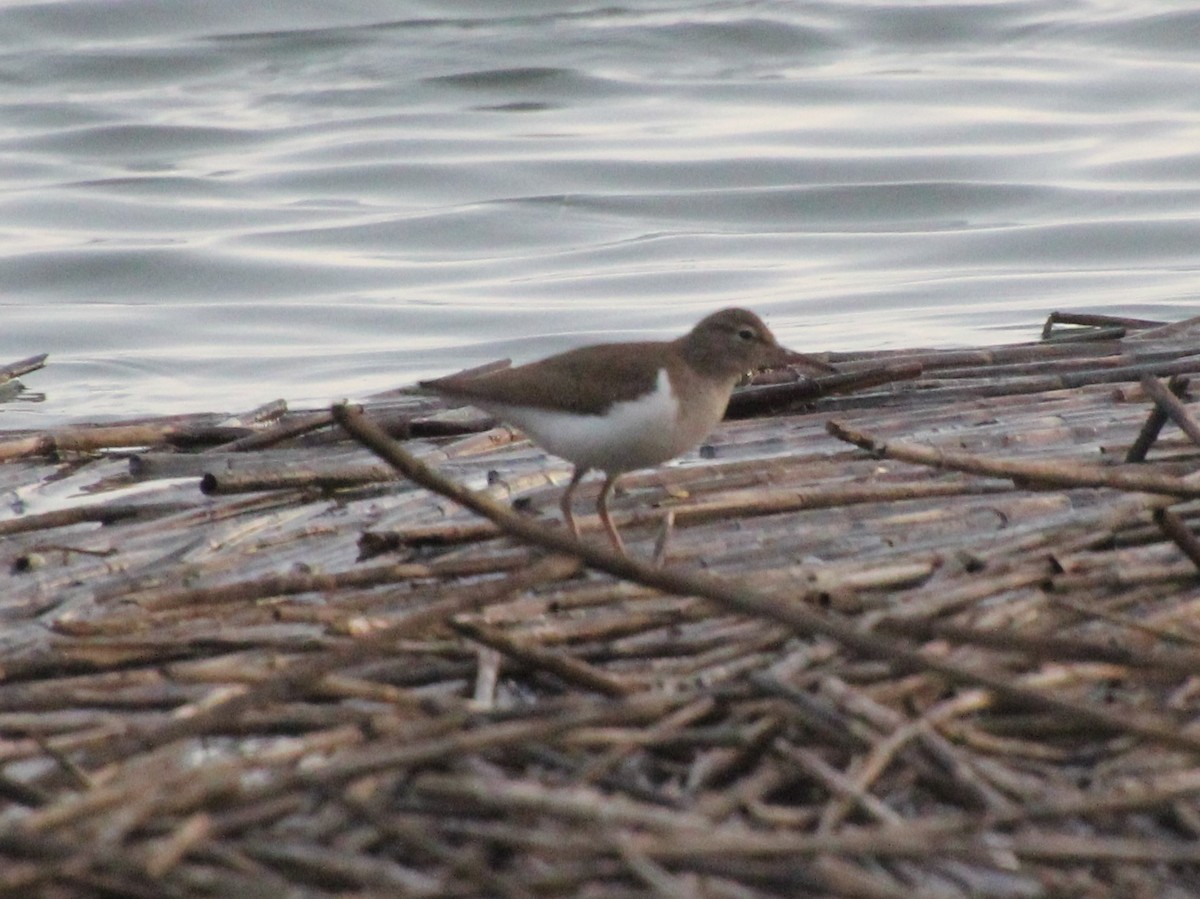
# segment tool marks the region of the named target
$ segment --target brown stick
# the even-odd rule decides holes
[[[1042,338],[1047,342],[1054,344],[1118,340],[1124,338],[1128,332],[1125,327],[1097,327],[1081,328],[1073,331],[1053,333]]]
[[[447,546],[493,539],[503,533],[490,521],[472,521],[449,524],[414,525],[401,531],[364,531],[359,538],[360,561],[388,552],[393,552],[404,549],[432,546]]]
[[[49,456],[70,452],[87,452],[108,448],[151,446],[163,443],[191,446],[224,443],[247,435],[247,429],[240,427],[189,427],[170,423],[69,428],[50,432],[45,432],[0,442],[0,461],[39,456]]]
[[[332,416],[326,411],[296,417],[292,420],[280,421],[269,429],[249,435],[219,447],[222,452],[244,452],[268,448],[286,440],[306,434],[332,424]]]
[[[875,625],[879,630],[922,640],[943,639],[952,642],[990,648],[1006,652],[1022,652],[1030,656],[1064,664],[1069,661],[1104,663],[1138,669],[1150,669],[1186,673],[1200,670],[1200,652],[1185,649],[1149,651],[1143,648],[1130,648],[1107,642],[1022,634],[1012,631],[994,631],[929,620],[884,618]]]
[[[608,696],[621,697],[637,691],[635,687],[609,675],[596,667],[580,660],[535,645],[529,642],[514,639],[494,628],[462,618],[455,618],[448,621],[449,626],[468,638],[489,647],[527,666],[548,671],[565,681]]]
[[[1154,400],[1157,406],[1186,433],[1191,440],[1200,446],[1200,426],[1180,400],[1181,391],[1186,388],[1186,380],[1178,393],[1173,386],[1165,386],[1153,375],[1144,375],[1141,380],[1141,385]],[[1171,384],[1178,386],[1177,378],[1171,378]]]
[[[165,502],[161,503],[112,503],[77,506],[0,521],[0,536],[38,530],[45,530],[87,522],[109,524],[119,521],[141,518],[148,518],[171,514],[192,508],[191,504]]]
[[[1164,322],[1098,314],[1062,312],[1056,311],[1049,314],[1043,329],[1042,336],[1043,340],[1048,339],[1053,331],[1054,325],[1060,324],[1106,328],[1118,327],[1132,330],[1149,328],[1161,326]]]
[[[206,495],[223,495],[249,492],[313,488],[325,490],[341,489],[394,480],[396,475],[387,467],[376,465],[349,465],[334,469],[301,468],[294,465],[272,471],[255,470],[249,471],[206,472],[200,480],[200,491]]]
[[[1180,516],[1170,509],[1159,509],[1154,511],[1154,520],[1165,535],[1172,539],[1184,554],[1200,569],[1200,542]]]
[[[753,833],[736,834],[719,831],[691,834],[681,829],[669,834],[645,834],[635,840],[640,850],[657,859],[673,859],[682,863],[706,858],[811,856],[827,853],[855,856],[929,857],[932,841],[936,841],[937,851],[956,857],[1002,848],[1024,858],[1065,861],[1098,860],[1140,862],[1152,861],[1194,864],[1200,860],[1200,846],[1194,840],[1171,842],[1159,837],[1143,840],[1102,837],[1092,833],[1083,836],[1042,834],[1003,837],[993,833],[985,840],[974,834],[947,834],[945,825],[923,826],[916,822],[831,834]]]
[[[923,369],[918,362],[874,367],[857,371],[824,376],[792,382],[749,387],[738,391],[731,397],[726,413],[726,419],[742,419],[764,414],[832,393],[859,391],[891,382],[919,378]]]
[[[1168,415],[1162,406],[1156,403],[1152,408],[1140,432],[1126,454],[1124,462],[1129,463],[1140,462],[1144,460],[1150,448],[1157,439],[1162,428],[1168,419]],[[1168,384],[1168,390],[1176,396],[1181,396],[1187,389],[1190,379],[1177,375],[1171,378]],[[1147,374],[1146,377],[1158,383],[1157,378]]]
[[[827,423],[827,430],[832,436],[861,447],[878,456],[949,470],[961,471],[992,477],[1009,478],[1025,486],[1040,488],[1104,488],[1190,498],[1200,497],[1200,481],[1189,477],[1184,479],[1142,471],[1127,471],[1071,462],[1035,462],[996,458],[947,450],[910,441],[884,441],[867,432],[854,429],[836,419]]]

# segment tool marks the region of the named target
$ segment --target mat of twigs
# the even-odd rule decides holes
[[[398,390],[354,408],[294,412],[275,402],[246,415],[188,416],[0,435],[0,565],[0,896],[810,897],[1186,897],[1200,894],[1200,493],[1200,439],[1187,377],[1200,371],[1200,318],[1175,324],[1056,314],[1036,342],[970,350],[826,355],[842,372],[813,382],[774,372],[734,396],[729,419],[697,454],[626,478],[612,508],[633,558],[614,557],[592,512],[596,481],[578,491],[584,547],[567,538],[556,505],[570,468],[477,412]],[[44,356],[0,368],[0,381],[35,380]]]

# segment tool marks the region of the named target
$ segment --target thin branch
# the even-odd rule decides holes
[[[1178,380],[1172,377],[1172,385],[1165,387],[1154,375],[1144,375],[1141,380],[1142,387],[1164,413],[1181,428],[1194,443],[1200,445],[1200,425],[1190,413],[1179,397],[1186,385],[1186,380],[1183,381],[1183,387],[1177,393]]]
[[[957,452],[911,441],[899,440],[886,441],[867,432],[854,429],[842,422],[831,419],[826,428],[832,436],[858,446],[878,456],[946,470],[961,471],[991,477],[1009,478],[1027,487],[1048,488],[1104,488],[1190,498],[1200,497],[1200,478],[1180,478],[1143,471],[1129,471],[1071,462],[1037,462],[995,458],[971,453]]]

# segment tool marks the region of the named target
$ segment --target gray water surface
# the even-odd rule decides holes
[[[1050,310],[1069,309],[1172,319],[1198,313],[1200,235],[1200,10],[1185,2],[683,2],[357,3],[127,0],[54,0],[0,6],[0,363],[49,351],[50,367],[25,379],[47,402],[0,406],[0,428],[148,413],[245,409],[279,396],[299,405],[361,395],[509,355],[522,361],[588,341],[675,336],[709,310],[736,303],[761,312],[786,344],[815,351],[1030,340]]]

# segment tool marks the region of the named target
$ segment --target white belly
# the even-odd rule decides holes
[[[503,404],[481,404],[486,410],[524,430],[534,441],[550,452],[580,466],[616,473],[657,465],[689,449],[702,439],[715,422],[710,422],[699,436],[681,433],[678,427],[679,404],[672,392],[667,372],[664,368],[659,374],[655,390],[643,398],[614,404],[605,415],[575,415],[550,410],[508,406]]]

